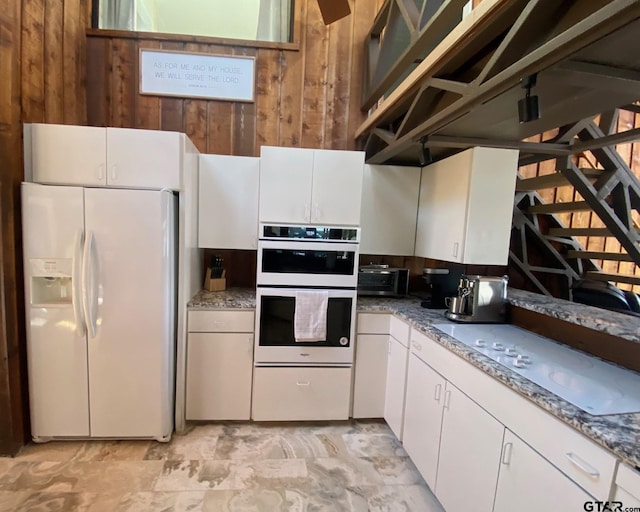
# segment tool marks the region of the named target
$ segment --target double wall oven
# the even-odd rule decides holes
[[[358,273],[359,229],[313,226],[269,225],[261,224],[258,246],[257,288],[256,297],[256,338],[254,360],[256,366],[352,366],[354,354],[356,293]],[[296,341],[295,331],[296,311],[296,299],[300,300],[301,292],[322,292],[326,309],[326,322],[323,339],[316,341]]]

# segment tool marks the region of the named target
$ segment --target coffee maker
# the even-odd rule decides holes
[[[422,278],[426,284],[427,292],[423,294],[417,294],[422,299],[421,306],[430,309],[443,309],[447,307],[445,302],[446,298],[456,293],[458,283],[463,272],[462,268],[424,268]]]
[[[506,319],[506,292],[508,276],[499,277],[472,275],[462,275],[457,290],[457,295],[447,298],[448,309],[444,315],[451,320],[458,322],[475,323],[503,323]]]

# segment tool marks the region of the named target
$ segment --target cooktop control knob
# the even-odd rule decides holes
[[[514,366],[515,366],[519,368],[523,368],[530,364],[531,364],[532,360],[526,355],[518,355],[514,361]]]
[[[476,346],[481,347],[485,347],[486,345],[486,341],[482,339],[476,339],[475,344]]]
[[[340,345],[342,346],[346,346],[348,345],[349,341],[347,337],[341,337],[339,340]]]
[[[504,351],[505,349],[504,345],[502,343],[498,342],[493,342],[492,347],[494,350],[499,351]]]
[[[515,357],[518,355],[517,350],[515,347],[507,347],[505,350],[505,355],[506,355],[510,357]]]

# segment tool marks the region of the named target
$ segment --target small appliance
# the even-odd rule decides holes
[[[460,278],[463,273],[463,269],[447,268],[424,268],[422,278],[425,282],[427,286],[427,294],[420,294],[421,302],[421,306],[430,309],[443,309],[447,307],[445,299],[455,294],[457,289]]]
[[[458,322],[475,323],[504,323],[506,318],[506,289],[508,280],[507,276],[498,277],[473,275],[461,275],[456,296],[446,298],[448,309],[444,315],[451,320]]]
[[[359,296],[386,296],[399,297],[408,295],[409,269],[405,268],[394,268],[384,264],[371,264],[359,267],[357,291]]]

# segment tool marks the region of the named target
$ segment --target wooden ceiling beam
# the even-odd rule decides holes
[[[361,107],[363,111],[371,108],[375,103],[405,72],[415,60],[421,58],[422,48],[426,46],[427,42],[434,40],[445,30],[457,16],[461,16],[462,9],[468,0],[445,0],[442,5],[422,29],[412,38],[413,42],[387,69],[387,71],[381,79],[370,88],[368,96],[364,101]]]
[[[431,135],[426,137],[426,147],[464,148],[480,146],[509,149],[516,149],[532,153],[540,153],[557,156],[564,156],[574,154],[569,144],[548,143],[540,142],[511,141],[496,139],[490,139],[471,137],[459,137],[439,135]]]
[[[472,88],[471,92],[449,106],[434,114],[418,126],[369,159],[369,163],[384,163],[411,147],[419,138],[436,132],[452,121],[464,115],[476,106],[488,101],[505,92],[518,84],[522,76],[530,75],[552,66],[619,28],[640,17],[640,2],[632,0],[614,0],[605,6],[568,28],[476,88]]]
[[[476,41],[484,27],[488,26],[512,0],[483,0],[469,15],[464,18],[408,76],[399,87],[393,90],[369,117],[359,126],[354,137],[358,138],[375,124],[393,117],[397,113],[397,104],[406,104],[408,100],[415,95],[422,85],[425,79],[433,77],[454,52],[458,52]],[[363,109],[369,109],[368,103],[363,103]]]
[[[623,69],[623,68],[573,60],[568,60],[558,64],[555,69],[562,72],[561,79],[566,82],[587,87],[594,89],[601,89],[605,91],[613,93],[617,92],[625,94],[632,93],[637,93],[640,97],[640,72],[632,69]]]

